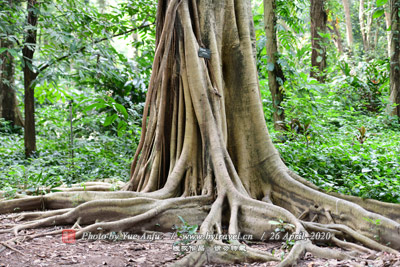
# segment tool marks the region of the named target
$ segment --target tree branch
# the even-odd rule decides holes
[[[47,63],[39,67],[38,74],[42,72],[54,64],[66,59],[76,53],[78,53],[83,51],[90,45],[86,45],[82,47],[73,52],[71,52],[63,56],[59,57],[54,60]],[[121,33],[116,34],[110,37],[105,37],[97,40],[92,43],[92,45],[99,43],[106,40],[121,36],[135,31],[155,24],[153,23],[150,24],[142,25],[126,31]]]

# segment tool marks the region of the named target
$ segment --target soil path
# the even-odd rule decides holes
[[[86,240],[77,240],[73,243],[64,243],[61,235],[51,236],[44,236],[29,240],[21,241],[17,243],[7,243],[11,246],[4,246],[0,244],[0,267],[61,266],[83,266],[87,267],[96,266],[113,266],[117,267],[138,266],[142,267],[159,266],[165,266],[175,261],[181,257],[183,253],[178,251],[174,251],[174,242],[179,241],[173,232],[170,233],[147,233],[159,235],[161,240],[131,240],[125,241],[119,240],[115,241],[101,240],[92,241]],[[397,256],[384,253],[376,253],[372,255],[364,255],[357,259],[344,261],[321,259],[315,259],[311,254],[307,253],[297,265],[303,267],[332,266],[373,266],[377,267],[390,266],[396,266],[400,267],[400,256]],[[249,246],[265,251],[274,252],[276,256],[284,253],[281,242],[268,243],[258,242],[251,242]],[[228,265],[218,264],[208,264],[204,266],[222,267],[235,266],[276,266],[277,263],[260,263]],[[53,228],[45,228],[23,231],[20,235],[27,235],[48,232],[63,228],[54,226]],[[0,229],[6,225],[16,223],[12,217],[17,214],[9,214],[7,215],[0,215]],[[13,238],[13,234],[9,233],[5,234],[0,234],[0,242],[4,242]]]

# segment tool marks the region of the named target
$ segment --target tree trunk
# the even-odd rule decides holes
[[[367,10],[368,10],[366,27],[365,27],[366,45],[366,51],[371,50],[372,34],[373,12],[372,7],[373,4],[371,0],[368,2]]]
[[[202,266],[208,262],[229,263],[244,261],[278,261],[280,266],[295,266],[298,259],[308,251],[318,257],[348,259],[355,256],[327,247],[319,247],[307,238],[312,232],[329,233],[333,237],[323,242],[354,250],[356,255],[361,251],[374,255],[368,248],[395,253],[400,249],[400,205],[386,203],[335,194],[326,194],[288,169],[283,163],[268,134],[264,118],[252,41],[254,32],[250,1],[238,0],[160,0],[157,14],[156,52],[143,117],[141,139],[132,163],[132,176],[122,192],[96,192],[87,188],[82,192],[64,192],[0,202],[0,213],[13,211],[17,206],[20,211],[42,208],[46,209],[69,208],[60,210],[24,214],[21,219],[34,219],[34,221],[4,230],[17,234],[20,230],[50,225],[73,224],[86,226],[78,229],[75,236],[80,239],[84,233],[155,230],[169,232],[173,224],[182,224],[177,216],[182,216],[188,224],[201,224],[198,235],[230,234],[236,236],[240,233],[251,234],[254,240],[270,240],[277,226],[269,223],[269,219],[294,225],[286,232],[305,237],[297,241],[281,263],[279,257],[246,246],[233,237],[223,239],[231,245],[247,247],[247,251],[216,251],[215,246],[225,244],[220,240],[201,239],[196,242],[197,247],[203,246],[204,250],[190,253],[173,264],[177,266]],[[376,232],[372,231],[370,221],[379,221],[379,244],[374,238]]]
[[[364,51],[368,51],[369,48],[368,45],[366,31],[366,27],[364,14],[365,10],[364,4],[364,0],[360,0],[359,13],[359,14],[360,32],[362,37],[363,43]]]
[[[3,52],[0,56],[0,62],[3,62],[0,66],[0,117],[5,119],[7,121],[11,121],[12,125],[23,126],[23,120],[20,112],[18,106],[17,97],[14,88],[14,75],[15,71],[14,66],[14,60],[12,56],[9,52]],[[8,42],[5,40],[0,40],[0,47],[5,48],[12,48],[12,43]]]
[[[268,76],[269,88],[271,93],[274,112],[273,114],[274,126],[276,130],[285,130],[285,117],[284,110],[281,106],[284,97],[283,90],[283,86],[285,79],[283,72],[279,63],[277,62],[278,50],[276,34],[276,17],[275,13],[276,5],[275,0],[264,0],[264,22],[267,42],[266,43],[266,47],[268,59]]]
[[[37,11],[38,5],[36,0],[28,0],[27,9],[28,10],[27,23],[33,27],[27,30],[26,35],[24,46],[22,51],[23,55],[23,69],[24,77],[25,99],[25,130],[24,134],[25,148],[25,156],[30,157],[36,149],[35,119],[35,106],[33,81],[35,80],[37,75],[34,71],[32,61],[35,50],[36,42],[37,31],[36,27],[37,23]]]
[[[0,117],[8,121],[11,121],[12,125],[23,126],[23,120],[20,111],[18,107],[17,97],[14,88],[14,74],[15,76],[14,60],[13,56],[7,51],[0,54]],[[4,48],[9,49],[13,48],[13,44],[6,38],[0,39],[0,48]],[[9,5],[13,4],[9,0]],[[7,36],[9,34],[6,32]]]
[[[311,28],[311,34],[312,50],[311,61],[313,69],[310,75],[315,78],[320,82],[324,82],[325,78],[324,71],[326,67],[326,48],[324,44],[327,41],[318,33],[325,33],[326,31],[327,15],[325,11],[324,4],[324,0],[311,0],[310,8]]]
[[[339,29],[338,28],[338,21],[336,20],[332,20],[331,19],[330,24],[332,27],[332,29],[328,28],[332,33],[333,34],[332,39],[339,53],[339,54],[343,54],[343,48],[342,41]]]
[[[380,20],[376,20],[376,29],[374,35],[374,40],[372,49],[375,49],[375,53],[376,55],[376,51],[379,39],[379,30],[381,25],[380,24]]]
[[[400,6],[400,0],[390,0],[391,27],[391,33],[392,37],[391,39],[390,76],[390,105],[397,104],[396,108],[390,107],[390,114],[398,116],[400,122],[400,18],[398,13]]]
[[[342,0],[345,12],[346,29],[347,43],[350,50],[351,52],[353,45],[353,40],[352,25],[351,20],[350,5],[349,0]]]
[[[386,30],[386,34],[388,46],[387,50],[388,52],[388,56],[390,59],[391,55],[391,50],[392,34],[390,29],[391,23],[391,15],[390,11],[386,11],[385,9],[385,18]]]

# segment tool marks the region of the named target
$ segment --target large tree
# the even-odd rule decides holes
[[[326,194],[288,169],[281,160],[268,135],[261,102],[252,40],[254,33],[250,1],[238,0],[181,0],[159,0],[157,20],[157,47],[143,117],[142,137],[131,167],[131,178],[122,192],[95,192],[90,189],[102,189],[95,185],[87,185],[84,192],[61,192],[1,202],[0,213],[11,212],[17,208],[21,211],[43,208],[56,210],[26,213],[21,218],[35,220],[4,231],[13,231],[17,234],[23,229],[45,226],[77,223],[86,226],[77,230],[76,237],[82,237],[84,232],[115,231],[140,231],[146,228],[169,231],[174,224],[179,224],[178,215],[182,216],[189,224],[201,224],[200,233],[244,233],[253,234],[255,238],[261,238],[264,232],[270,237],[276,226],[269,224],[269,220],[282,220],[295,226],[287,230],[300,235],[315,232],[329,233],[334,237],[325,241],[358,253],[366,252],[370,249],[394,252],[400,248],[400,205],[386,203],[335,194]],[[224,244],[218,240],[200,240],[205,246],[206,252],[193,252],[175,263],[181,266],[200,266],[208,260],[217,262],[250,261],[280,261],[268,253],[248,248],[247,252],[231,251],[215,252],[213,244]],[[280,266],[291,266],[306,250],[320,257],[343,259],[353,257],[348,253],[318,246],[306,238],[297,241]],[[373,238],[377,233],[371,230],[371,221],[380,220],[379,231],[379,243]],[[230,240],[234,244],[240,241]]]

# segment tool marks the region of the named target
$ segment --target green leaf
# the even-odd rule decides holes
[[[1,54],[8,49],[3,47],[1,48],[0,49],[0,54]]]
[[[377,8],[378,7],[382,6],[387,3],[388,0],[377,0],[376,3]]]
[[[117,114],[113,114],[113,115],[107,117],[104,123],[104,126],[108,126],[114,122],[118,117],[118,115]]]
[[[129,116],[127,112],[125,107],[123,105],[116,103],[114,105],[118,112],[121,112],[119,113],[123,114],[124,118],[127,119],[128,119]]]
[[[123,134],[123,133],[127,127],[127,123],[125,121],[121,120],[122,121],[119,121],[117,128],[118,130],[117,134],[120,138]]]
[[[319,64],[321,62],[323,58],[320,56],[318,56],[316,60]]]
[[[183,222],[181,223],[186,223],[184,219],[180,216],[177,217]]]
[[[86,112],[95,108],[98,109],[106,107],[106,104],[98,103],[94,103],[96,104],[92,104],[87,107],[82,111],[85,112]]]
[[[384,14],[384,10],[382,9],[380,10],[378,10],[374,12],[373,17],[374,19],[378,18]]]
[[[272,63],[267,63],[267,70],[272,72],[274,69],[274,64]]]
[[[8,52],[15,58],[19,57],[18,56],[18,52],[14,49],[8,49]]]

